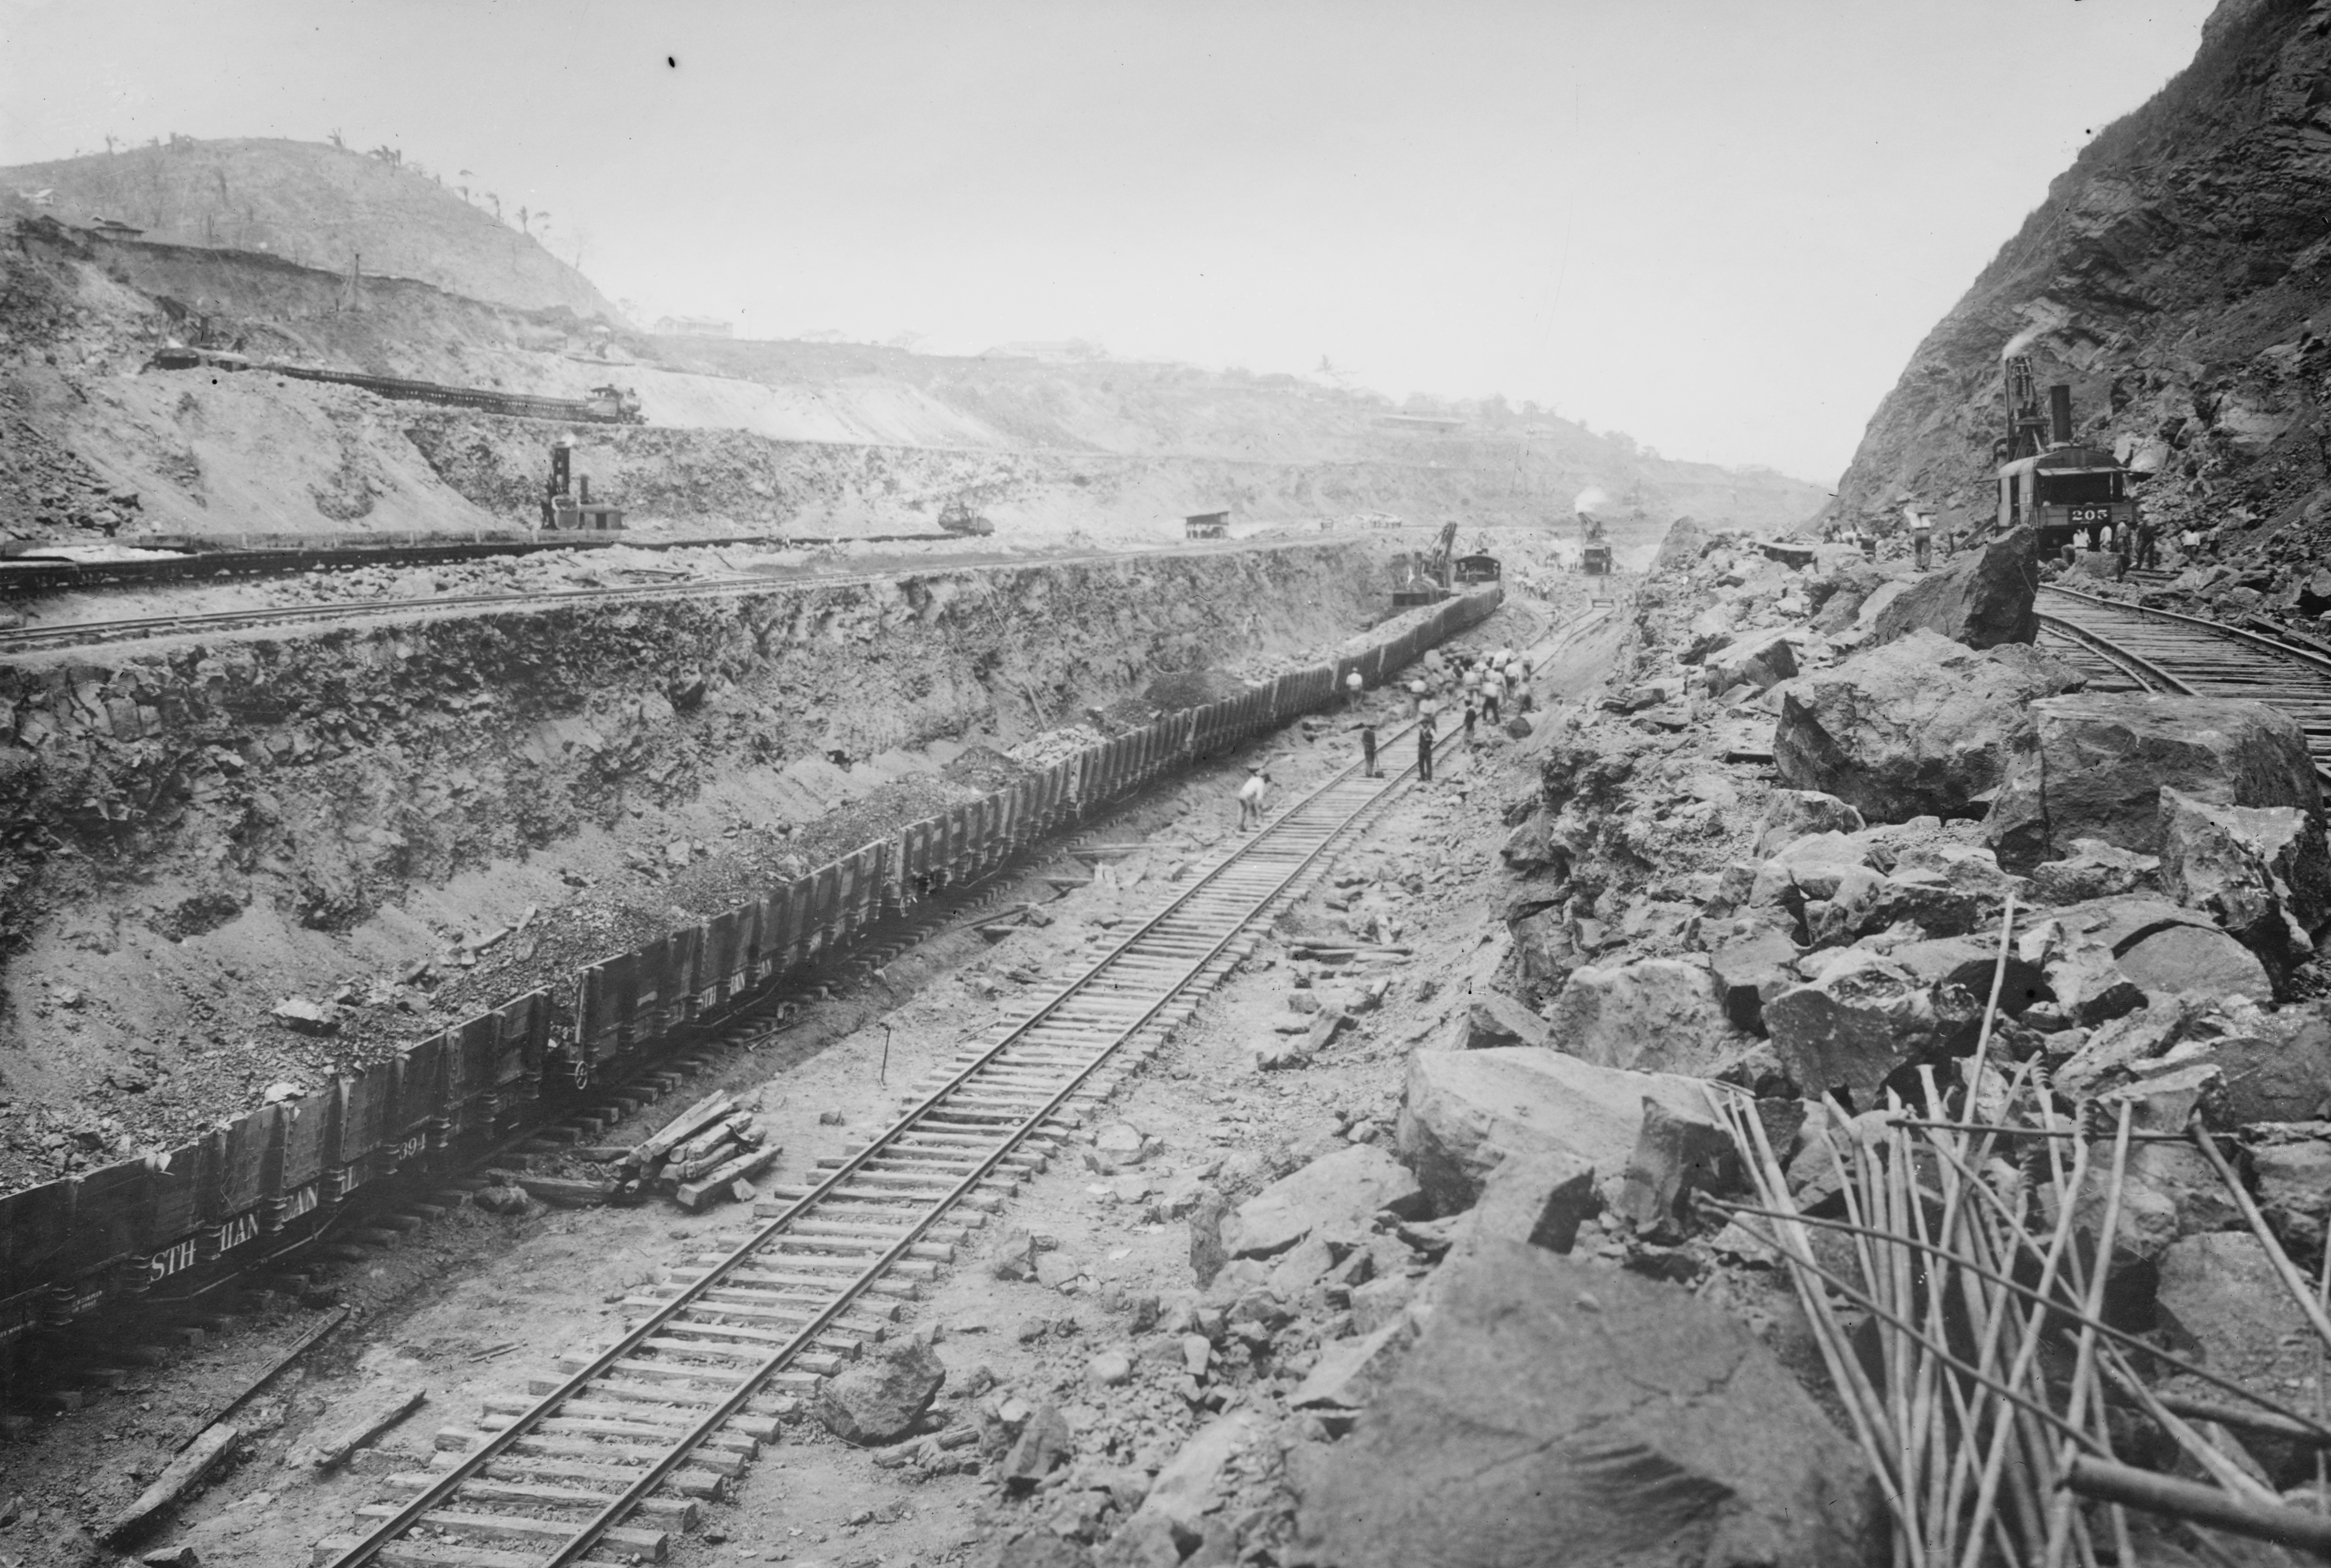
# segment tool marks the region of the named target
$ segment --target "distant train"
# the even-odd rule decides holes
[[[260,372],[305,380],[356,386],[385,397],[471,408],[510,416],[580,423],[644,424],[641,401],[633,391],[609,384],[593,388],[585,398],[574,399],[455,386],[273,361],[256,361],[235,352],[171,346],[156,352],[147,368],[164,370],[203,368]]]

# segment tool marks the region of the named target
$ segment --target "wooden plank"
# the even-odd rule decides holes
[[[105,1526],[100,1538],[110,1542],[129,1535],[171,1505],[195,1484],[229,1452],[240,1435],[237,1427],[219,1422],[205,1429],[169,1463],[159,1478]]]
[[[633,1161],[642,1164],[661,1157],[674,1146],[701,1129],[711,1120],[727,1113],[734,1105],[733,1098],[726,1093],[716,1091],[697,1103],[636,1147],[633,1153]]]
[[[426,1402],[424,1389],[396,1390],[367,1402],[358,1414],[342,1422],[327,1437],[304,1444],[285,1460],[292,1468],[304,1466],[328,1470],[344,1462],[354,1450],[370,1442]]]
[[[208,1420],[195,1427],[180,1448],[187,1447],[264,1387],[299,1358],[347,1320],[352,1309],[343,1307],[336,1309],[322,1322],[311,1327],[233,1396],[213,1410]]]
[[[781,1151],[779,1145],[770,1145],[759,1150],[748,1152],[718,1166],[698,1181],[682,1184],[675,1194],[677,1201],[691,1211],[698,1210],[719,1189],[737,1180],[748,1179],[774,1162]]]

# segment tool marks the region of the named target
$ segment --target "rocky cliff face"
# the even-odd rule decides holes
[[[2331,5],[2298,0],[2222,0],[2192,64],[2152,100],[2096,138],[1920,347],[1874,416],[1840,488],[1837,507],[1845,519],[1889,514],[1906,497],[1979,519],[1991,510],[1992,442],[2004,428],[2002,354],[2011,343],[2031,356],[2040,384],[2070,383],[2079,432],[2150,474],[2142,495],[2146,512],[2172,527],[2212,529],[2227,554],[2295,558],[2308,552],[2306,534],[2330,514],[2322,405],[2331,388],[2331,240],[2324,222],[2331,180]]]

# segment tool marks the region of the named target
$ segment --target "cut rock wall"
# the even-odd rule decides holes
[[[687,874],[663,864],[668,847],[759,846],[764,866],[804,841],[771,835],[793,800],[780,770],[827,770],[842,794],[896,776],[882,759],[937,741],[1007,746],[1137,691],[1161,673],[1215,664],[1256,674],[1372,621],[1383,588],[1361,547],[1337,545],[1089,564],[947,571],[888,580],[351,626],[319,632],[149,643],[21,662],[0,672],[0,915],[9,957],[0,1033],[0,1093],[84,1102],[108,1076],[150,1082],[187,1050],[228,1049],[281,997],[402,968],[446,946],[446,932],[515,917],[510,888],[542,882],[545,907],[567,892],[547,871],[577,866],[614,886],[633,862],[654,862],[602,939],[670,921]],[[20,1154],[0,1147],[0,1181]]]

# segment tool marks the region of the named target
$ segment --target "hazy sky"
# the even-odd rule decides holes
[[[594,0],[0,1],[0,164],[51,158],[118,138],[274,136],[399,146],[409,157],[552,214],[553,247],[644,313],[718,314],[758,337],[827,328],[879,340],[918,331],[936,352],[1082,336],[1123,355],[1303,371],[1327,356],[1379,390],[1531,399],[1683,457],[1769,465],[1831,483],[1908,356],[2097,128],[2138,104],[2191,57],[2212,0],[835,0],[633,4]]]

